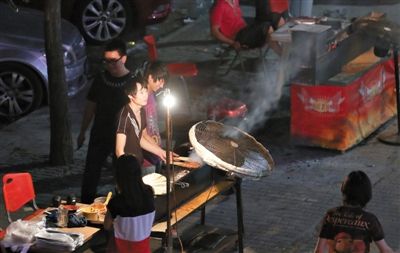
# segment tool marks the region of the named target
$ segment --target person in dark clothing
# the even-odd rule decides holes
[[[144,135],[150,137],[148,140],[160,146],[161,146],[161,139],[159,127],[158,107],[157,103],[156,94],[162,90],[168,80],[169,74],[166,65],[158,61],[147,63],[144,72],[144,79],[143,81],[147,83],[148,95],[148,99],[147,104],[145,107],[146,115],[147,135]],[[153,168],[157,171],[159,171],[161,163],[159,158],[153,154],[145,150],[143,150],[145,161],[143,167],[149,171]]]
[[[166,157],[166,152],[153,141],[147,140],[150,138],[147,133],[146,114],[144,107],[146,106],[148,98],[148,92],[146,87],[140,77],[134,77],[131,81],[125,88],[125,92],[129,99],[129,103],[122,107],[117,117],[116,144],[115,152],[117,157],[119,157],[124,154],[131,154],[135,155],[141,165],[144,159],[142,149],[149,151],[164,161]]]
[[[284,25],[289,17],[289,0],[256,0],[255,4],[256,12],[256,16],[255,18],[256,22],[270,22],[274,30],[276,30],[280,27]]]
[[[92,121],[93,121],[92,127],[90,133],[90,137],[82,183],[81,194],[81,202],[86,203],[92,203],[96,196],[97,188],[100,179],[101,169],[108,156],[114,153],[115,141],[115,122],[118,111],[129,101],[123,90],[124,86],[131,80],[131,72],[124,66],[127,59],[125,42],[118,40],[114,40],[105,46],[103,57],[103,61],[105,70],[96,76],[88,93],[82,122],[79,134],[77,140],[77,145],[78,149],[82,146],[85,140],[85,133]]]
[[[150,235],[155,216],[154,193],[151,186],[144,184],[141,174],[141,167],[140,163],[135,156],[123,154],[116,161],[115,177],[117,185],[117,194],[112,198],[107,206],[107,211],[103,227],[107,230],[113,230],[113,241],[109,242],[109,252],[128,253],[132,252],[141,253],[150,253]]]
[[[322,222],[322,226],[314,253],[332,252],[341,253],[366,253],[370,252],[370,243],[374,241],[380,253],[393,253],[393,251],[387,244],[384,239],[384,234],[383,229],[376,216],[373,214],[363,209],[372,197],[372,188],[370,180],[366,174],[362,171],[352,171],[345,179],[342,184],[341,190],[343,197],[343,205],[328,210]]]
[[[148,101],[145,107],[147,120],[147,130],[148,134],[151,138],[156,144],[161,145],[161,141],[160,132],[158,125],[159,124],[158,119],[157,106],[156,95],[164,86],[168,80],[168,76],[169,74],[166,65],[158,61],[153,62],[149,62],[146,66],[144,73],[144,80],[147,84],[148,94]]]

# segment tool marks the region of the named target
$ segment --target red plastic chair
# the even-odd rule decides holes
[[[147,45],[148,53],[149,60],[153,62],[157,60],[158,58],[158,53],[157,51],[155,37],[152,35],[145,35],[143,39],[146,45]]]
[[[6,230],[1,227],[0,228],[0,241],[3,240],[6,234]],[[6,252],[5,249],[1,243],[0,244],[0,251],[1,253]],[[0,217],[1,219],[1,215]]]
[[[1,241],[4,237],[6,233],[6,231],[1,228],[0,229],[0,239]],[[0,252],[2,252],[1,250]]]
[[[189,96],[187,85],[185,78],[188,77],[193,77],[197,76],[198,72],[197,65],[193,63],[189,63],[185,62],[186,63],[167,63],[166,66],[170,75],[172,76],[176,76],[180,78],[184,86],[186,95],[189,101],[190,101]],[[158,54],[156,42],[155,37],[152,35],[146,35],[143,39],[147,46],[148,50],[148,57],[150,61],[156,61],[158,58]]]
[[[169,74],[179,76],[188,77],[192,77],[197,76],[198,72],[198,70],[196,64],[192,63],[168,63],[167,66],[169,73]],[[147,35],[143,37],[148,49],[148,56],[150,61],[156,61],[158,58],[158,54],[156,42],[155,37],[152,35]]]
[[[6,234],[6,231],[1,228],[0,229],[0,241],[3,240]],[[6,253],[6,250],[2,244],[0,242],[0,252],[2,253]]]
[[[32,178],[30,173],[8,173],[3,176],[3,196],[5,207],[7,214],[9,222],[12,222],[11,213],[17,212],[23,207],[29,203],[31,203],[35,211],[34,213],[23,218],[26,220],[35,215],[37,211],[40,211],[36,204],[35,197],[36,197],[33,184]]]

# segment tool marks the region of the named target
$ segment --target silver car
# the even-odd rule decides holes
[[[0,3],[0,118],[17,118],[31,112],[43,103],[47,102],[48,80],[47,67],[45,51],[44,24],[44,13],[36,10],[20,8],[18,13],[5,3]],[[86,44],[78,29],[66,20],[62,20],[62,44],[64,55],[65,76],[68,86],[68,95],[71,96],[77,93],[86,83]]]
[[[138,36],[142,37],[145,30],[145,25],[157,23],[165,20],[171,11],[171,0],[61,0],[61,12],[63,17],[77,26],[88,43],[97,44],[103,44],[113,39],[121,36],[125,39],[132,39]],[[40,10],[43,10],[45,1],[31,0],[14,0],[18,6],[24,6]]]

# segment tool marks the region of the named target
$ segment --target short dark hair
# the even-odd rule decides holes
[[[367,203],[371,200],[372,196],[372,187],[371,182],[368,176],[364,172],[359,170],[360,171],[354,171],[350,172],[344,181],[342,185],[341,189],[343,196],[343,200],[344,204],[355,205],[360,205],[361,207],[365,207]]]
[[[123,40],[119,39],[115,39],[106,44],[104,51],[118,51],[121,56],[123,56],[127,54],[127,49],[126,44]]]
[[[137,87],[136,83],[140,83],[142,86],[143,87],[148,88],[143,80],[142,76],[139,74],[135,74],[137,75],[132,75],[130,78],[130,80],[128,80],[126,85],[124,87],[124,91],[126,95],[136,95],[137,91]]]
[[[153,61],[155,62],[151,62],[147,63],[145,68],[144,75],[144,81],[147,83],[149,75],[151,75],[152,76],[154,80],[163,80],[166,82],[168,81],[169,75],[168,70],[165,64],[159,61]]]

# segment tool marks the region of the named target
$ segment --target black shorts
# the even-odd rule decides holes
[[[235,40],[239,42],[240,44],[249,48],[253,48],[262,47],[266,42],[267,37],[270,24],[269,22],[264,22],[260,23],[257,23],[249,25],[241,29],[237,34],[235,38]]]
[[[274,12],[270,13],[270,19],[268,21],[272,23],[273,29],[276,30],[278,29],[278,25],[281,18],[284,18],[282,19],[287,20],[289,17],[288,11],[283,11],[285,12],[279,13]]]
[[[279,21],[281,17],[285,20],[289,19],[289,15],[288,10],[284,10],[286,11],[279,13],[270,11],[269,1],[263,0],[256,0],[255,3],[256,12],[255,21],[258,22],[268,22],[272,25],[274,30],[277,30],[278,28]]]

